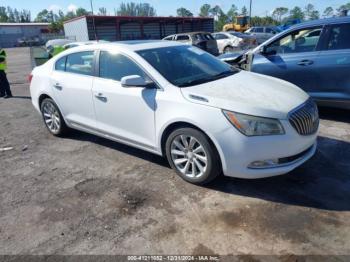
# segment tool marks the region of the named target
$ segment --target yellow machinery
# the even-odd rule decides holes
[[[223,27],[223,31],[232,31],[243,32],[249,29],[250,28],[249,21],[249,16],[237,16],[234,23],[225,24]]]

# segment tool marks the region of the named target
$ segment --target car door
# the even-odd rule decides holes
[[[93,66],[94,62],[94,51],[85,51],[70,54],[59,59],[56,63],[50,79],[51,85],[54,91],[54,100],[58,105],[67,122],[74,125],[93,127],[96,126],[94,110],[91,93],[92,87],[94,70]]]
[[[307,28],[295,30],[284,35],[266,46],[264,53],[255,53],[251,67],[251,71],[277,77],[293,83],[300,87],[306,91],[311,92],[319,86],[322,77],[318,71],[319,57],[320,53],[318,45],[320,36],[320,34],[312,39],[305,39],[304,36],[313,31],[322,29],[322,25],[318,27]]]
[[[317,70],[322,79],[320,82],[318,87],[312,90],[312,96],[320,100],[324,100],[333,99],[342,101],[343,100],[350,100],[350,32],[350,23],[344,23],[342,24],[336,24],[327,26],[325,40],[322,44],[321,51],[318,58]]]
[[[99,131],[112,138],[141,147],[146,148],[153,149],[155,144],[155,120],[154,120],[156,105],[155,99],[157,88],[122,87],[121,80],[123,76],[138,75],[143,77],[149,79],[147,75],[139,65],[126,55],[119,53],[111,53],[107,51],[101,51],[99,55],[99,77],[96,77],[93,84],[93,96],[97,125]]]

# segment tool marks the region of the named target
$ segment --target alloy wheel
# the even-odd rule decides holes
[[[60,131],[61,125],[60,117],[59,113],[57,109],[52,103],[48,101],[44,101],[43,103],[44,103],[42,107],[44,120],[46,125],[51,132],[55,134],[56,133]]]
[[[208,164],[208,160],[207,153],[204,148],[201,144],[195,137],[187,135],[177,135],[171,143],[171,157],[174,164],[178,171],[184,175],[191,178],[198,178],[202,176],[205,172]]]

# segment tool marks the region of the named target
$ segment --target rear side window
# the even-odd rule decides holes
[[[190,39],[188,35],[178,35],[176,39],[178,41],[185,41],[190,40]]]
[[[340,24],[338,25],[333,26],[330,28],[330,32],[327,44],[327,49],[329,50],[350,49],[350,24]]]
[[[164,40],[171,41],[173,38],[173,36],[169,36],[165,38],[164,39]]]
[[[86,51],[88,52],[84,52],[74,53],[67,56],[66,64],[66,68],[65,71],[68,72],[77,74],[88,75],[93,75],[93,62],[94,52],[90,51]]]
[[[56,60],[55,66],[55,70],[58,71],[65,71],[66,60],[66,56],[61,58],[57,61]]]
[[[262,27],[258,27],[256,28],[255,28],[254,32],[259,33],[263,33],[264,31]]]
[[[210,34],[203,34],[204,38],[208,40],[213,40],[214,39],[212,35]]]
[[[267,33],[276,34],[277,33],[274,29],[268,28],[266,28],[265,31]]]
[[[133,61],[127,57],[123,55],[119,54],[113,54],[106,51],[100,51],[100,57],[99,61],[100,65],[100,74],[99,74],[101,78],[110,79],[117,81],[121,81],[121,78],[132,75],[138,75],[142,77],[147,78],[143,70]]]
[[[218,34],[214,35],[214,38],[218,40],[227,39],[228,37],[226,35],[222,34]]]

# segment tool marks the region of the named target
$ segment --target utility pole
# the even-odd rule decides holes
[[[96,40],[98,41],[96,29],[95,20],[93,7],[93,3],[92,0],[90,0],[91,9],[92,19],[93,24],[94,36],[95,40]]]
[[[94,15],[93,4],[92,0],[90,0],[91,10],[91,14]]]
[[[251,27],[251,23],[252,11],[252,0],[250,0],[250,4],[249,17],[249,24]]]

